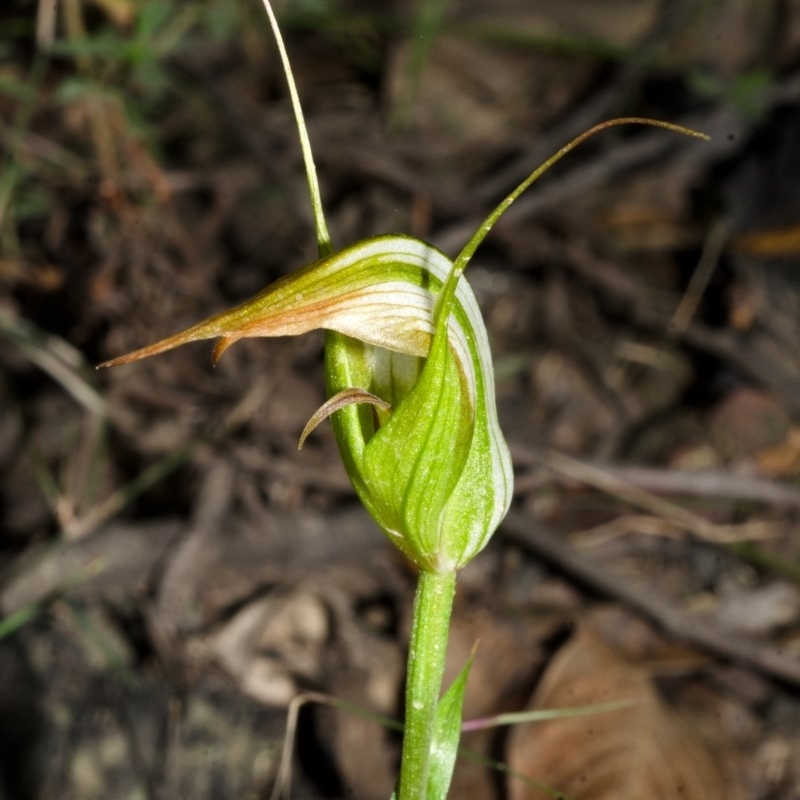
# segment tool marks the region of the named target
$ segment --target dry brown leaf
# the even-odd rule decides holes
[[[581,629],[557,655],[540,682],[532,703],[532,709],[566,708],[629,700],[634,704],[623,709],[517,727],[509,737],[508,763],[513,769],[576,800],[732,800],[739,795],[729,787],[719,764],[686,722],[661,702],[645,670],[621,659],[589,629]],[[510,800],[547,800],[551,795],[512,778],[509,787]]]
[[[789,431],[783,441],[771,447],[767,447],[756,454],[755,463],[760,473],[774,478],[791,478],[800,474],[800,426],[794,425]]]

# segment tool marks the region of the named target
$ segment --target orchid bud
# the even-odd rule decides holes
[[[325,349],[328,402],[313,416],[300,441],[323,419],[330,416],[344,465],[360,499],[390,540],[424,571],[449,572],[462,567],[483,548],[509,508],[513,479],[509,453],[499,428],[495,404],[493,371],[486,330],[475,298],[464,277],[459,277],[447,256],[420,240],[404,236],[385,236],[364,240],[274,283],[247,302],[155,344],[101,365],[112,366],[154,355],[191,341],[218,337],[214,361],[233,343],[242,337],[296,335],[320,328],[327,330]]]

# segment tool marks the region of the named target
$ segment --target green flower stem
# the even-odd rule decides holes
[[[422,570],[419,577],[415,599],[409,650],[406,696],[405,728],[400,779],[399,800],[426,800],[430,757],[436,712],[444,670],[449,627],[456,581],[456,571],[441,574]]]

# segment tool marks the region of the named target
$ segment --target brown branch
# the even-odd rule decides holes
[[[800,661],[788,659],[777,652],[769,650],[766,644],[746,640],[739,635],[729,634],[702,622],[673,607],[650,590],[637,586],[628,579],[609,572],[578,555],[556,534],[537,521],[512,511],[502,526],[504,538],[528,550],[542,560],[598,595],[616,600],[655,623],[666,633],[715,655],[793,686],[800,687]]]
[[[601,461],[589,461],[588,464],[619,480],[655,494],[763,504],[771,507],[792,510],[800,510],[800,491],[791,484],[747,474],[738,474],[721,470],[690,471],[677,469],[618,464]],[[515,479],[515,497],[538,490],[553,483],[551,472],[547,467],[543,453],[511,443],[511,449],[515,465],[521,473]]]

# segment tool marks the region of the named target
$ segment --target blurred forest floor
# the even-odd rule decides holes
[[[455,672],[479,640],[466,717],[636,699],[634,706],[591,716],[467,733],[464,746],[575,798],[800,798],[800,3],[794,0],[485,0],[398,2],[294,0],[277,4],[306,113],[335,247],[378,233],[411,232],[454,256],[487,212],[545,158],[585,128],[611,116],[650,116],[703,130],[709,143],[643,127],[608,130],[571,154],[514,205],[482,246],[467,273],[485,314],[495,356],[499,410],[518,473],[514,507],[490,546],[462,575],[450,651]],[[254,0],[4,0],[0,16],[0,797],[25,798],[267,798],[274,782],[289,701],[301,691],[322,692],[398,718],[413,576],[357,504],[325,425],[297,453],[297,437],[323,397],[322,337],[241,341],[212,369],[208,347],[191,346],[136,365],[96,373],[92,366],[224,309],[315,258],[315,243],[295,127],[262,7]],[[313,704],[299,714],[293,797],[386,799],[396,772],[399,739],[373,722]],[[547,796],[530,784],[466,758],[457,767],[453,798],[530,800]]]

